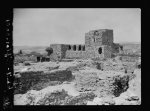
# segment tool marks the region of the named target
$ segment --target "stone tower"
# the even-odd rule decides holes
[[[89,31],[89,32],[85,34],[85,49],[89,58],[110,58],[111,56],[111,47],[113,43],[113,30],[107,29],[101,29],[99,30],[95,30]]]

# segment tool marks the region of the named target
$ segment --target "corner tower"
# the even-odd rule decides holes
[[[88,47],[96,46],[107,45],[111,46],[113,43],[113,30],[109,29],[102,29],[98,30],[94,30],[90,31],[89,32],[85,34],[85,45],[88,49]]]
[[[85,49],[87,53],[90,58],[103,58],[107,57],[107,58],[111,57],[111,47],[113,43],[113,30],[109,29],[102,29],[98,30],[94,30],[90,31],[89,32],[85,34]]]

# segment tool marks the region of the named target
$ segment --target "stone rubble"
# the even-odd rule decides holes
[[[71,80],[72,81],[68,81],[68,79],[64,79],[64,80],[61,84],[51,85],[46,86],[39,90],[35,90],[31,89],[24,93],[20,94],[19,93],[14,95],[14,104],[17,105],[38,105],[45,104],[43,105],[58,104],[73,104],[102,105],[140,105],[141,103],[141,69],[136,69],[132,64],[122,63],[116,58],[118,60],[114,60],[100,61],[96,62],[89,59],[90,60],[77,60],[70,62],[59,62],[58,64],[54,62],[33,63],[29,66],[15,66],[15,78],[23,78],[22,73],[27,73],[32,72],[34,72],[30,74],[33,76],[39,76],[36,74],[32,74],[38,71],[43,71],[43,72],[40,78],[46,82],[49,76],[50,78],[48,82],[51,82],[52,78],[52,76],[54,77],[58,77],[62,79],[63,75],[67,73],[65,72],[71,71],[72,75],[76,77]],[[69,98],[71,99],[59,100],[63,102],[59,102],[57,99],[56,101],[58,102],[53,102],[51,103],[45,99],[46,95],[48,95],[53,98],[51,95],[52,92],[60,92],[63,90],[67,92],[67,94],[64,93],[65,96],[61,96],[64,98]],[[85,97],[81,94],[86,93],[91,93],[92,91],[95,96],[93,99],[87,100],[87,99],[83,101],[82,100],[79,99]],[[135,71],[130,71],[129,67],[127,73],[124,72],[124,66],[128,66],[129,64],[131,68]],[[41,101],[43,100],[46,102],[40,102],[42,103],[38,102]],[[64,101],[68,101],[70,103],[68,103]],[[45,75],[45,74],[49,74],[49,75]],[[83,96],[78,96],[81,95]],[[81,102],[76,102],[79,101]]]

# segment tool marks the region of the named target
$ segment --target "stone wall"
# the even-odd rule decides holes
[[[71,44],[73,45],[68,45],[68,50],[71,51],[85,51],[85,45],[81,44]]]
[[[104,30],[102,33],[102,45],[107,45],[111,46],[113,43],[113,30]]]
[[[62,60],[64,58],[66,58],[66,51],[69,49],[69,45],[63,45],[65,44],[61,45],[61,56]]]
[[[111,46],[106,46],[108,45],[104,46],[104,58],[111,58],[112,50]]]
[[[84,51],[76,51],[70,50],[72,51],[69,50],[67,51],[66,52],[66,58],[84,58],[86,56],[86,52]]]
[[[89,31],[89,32],[85,34],[85,46],[88,47],[96,46],[107,45],[112,45],[113,41],[113,30],[103,29],[99,30],[95,30]]]
[[[86,48],[91,47],[95,44],[93,42],[96,40],[92,37],[94,36],[88,33],[86,33],[85,36],[85,46]]]
[[[85,45],[77,44],[79,45],[73,44],[75,45],[63,44],[51,44],[50,46],[53,50],[53,52],[50,57],[52,61],[53,60],[57,60],[67,58],[82,58],[86,55],[85,52]]]
[[[104,58],[104,46],[96,46],[94,51],[95,53],[95,58]]]

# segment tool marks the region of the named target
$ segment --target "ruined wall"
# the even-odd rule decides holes
[[[66,52],[66,58],[84,58],[85,54],[86,56],[85,51],[85,45],[81,45],[81,44],[76,45],[74,44],[75,45],[70,45],[68,46],[68,50]]]
[[[66,45],[62,44],[61,47],[61,56],[62,60],[64,58],[66,58],[66,51],[69,50],[69,45]]]
[[[53,49],[53,53],[50,55],[50,59],[53,60],[57,60],[61,58],[61,52],[62,54],[61,48],[61,44],[52,44],[49,46]]]

